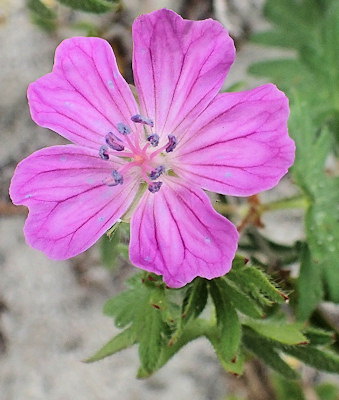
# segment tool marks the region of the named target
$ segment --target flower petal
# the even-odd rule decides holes
[[[208,190],[225,194],[239,196],[248,196],[271,188],[276,185],[294,161],[295,148],[293,140],[288,136],[287,122],[289,112],[288,98],[272,84],[267,84],[252,90],[236,93],[226,93],[219,95],[192,125],[189,132],[182,137],[176,150],[172,155],[172,167],[177,174],[195,183]]]
[[[190,186],[175,178],[168,178],[160,190],[155,194],[147,192],[142,199],[131,220],[130,259],[136,266],[163,276],[164,281],[171,287],[181,287],[198,276],[210,279],[223,275],[229,271],[237,246],[238,232],[232,223],[220,215],[213,209],[207,196],[201,189]]]
[[[183,130],[183,124],[193,119],[204,109],[220,90],[227,73],[234,59],[234,48],[233,41],[221,24],[210,19],[202,21],[194,21],[184,20],[174,12],[166,9],[162,9],[149,14],[140,16],[133,24],[133,37],[134,45],[133,68],[136,86],[138,90],[141,106],[144,113],[155,121],[155,132],[167,134],[174,133],[178,130]]]
[[[138,188],[137,182],[130,177],[126,177],[123,185],[110,187],[101,182],[112,173],[112,162],[101,160],[93,150],[71,145],[46,148],[34,153],[19,164],[11,183],[10,195],[14,204],[26,205],[30,211],[25,226],[25,234],[27,242],[33,247],[42,251],[52,259],[66,259],[74,256],[84,251],[97,241],[126,211],[134,198]]]
[[[28,90],[28,96],[32,119],[40,126],[52,129],[72,142],[93,148],[98,148],[98,145],[103,143],[105,134],[112,130],[119,122],[131,123],[130,118],[138,112],[138,108],[128,85],[119,73],[114,55],[111,47],[105,40],[98,38],[75,37],[63,41],[56,50],[53,72],[44,76],[31,84]]]

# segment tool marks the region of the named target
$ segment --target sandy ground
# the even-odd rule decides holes
[[[0,341],[0,400],[91,400],[128,400],[177,399],[213,400],[222,399],[227,391],[227,380],[207,342],[201,339],[186,348],[155,376],[146,381],[136,380],[137,358],[136,349],[132,349],[98,363],[89,365],[80,362],[96,350],[116,332],[111,320],[101,315],[102,304],[120,288],[121,284],[112,280],[112,275],[98,264],[80,276],[75,267],[78,261],[66,262],[49,261],[44,255],[28,247],[25,243],[22,231],[24,220],[23,215],[1,216],[0,225],[0,297],[5,309],[0,318],[0,327],[3,337]],[[29,117],[25,94],[28,83],[50,71],[56,41],[48,37],[31,24],[25,8],[20,0],[1,0],[0,5],[0,133],[1,137],[0,156],[0,200],[7,201],[8,182],[16,162],[38,148],[63,142],[57,135],[36,126]],[[228,85],[244,78],[247,64],[262,58],[261,50],[254,46],[246,45],[242,49],[228,80]],[[274,234],[282,241],[300,236],[300,226],[294,222],[300,220],[300,215],[276,215],[274,219],[280,218],[279,231]],[[286,182],[279,190],[284,192],[290,188]],[[247,87],[254,86],[255,81],[249,78]],[[97,256],[94,250],[89,256],[95,260]],[[272,218],[267,219],[269,230]]]

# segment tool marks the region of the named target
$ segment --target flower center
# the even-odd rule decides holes
[[[166,166],[159,164],[157,156],[163,152],[168,153],[173,151],[177,145],[177,138],[173,135],[168,135],[168,140],[166,144],[150,153],[149,149],[153,147],[158,147],[160,140],[158,133],[151,132],[154,125],[153,121],[149,118],[142,116],[138,114],[131,117],[132,122],[144,125],[146,137],[143,147],[140,146],[140,139],[135,132],[134,137],[134,143],[129,136],[132,132],[130,125],[120,122],[115,126],[115,132],[108,132],[105,137],[106,144],[102,145],[99,150],[99,156],[104,160],[109,160],[110,156],[116,156],[120,157],[126,161],[122,167],[118,169],[113,169],[111,175],[104,180],[104,183],[109,186],[115,186],[124,183],[124,176],[128,170],[137,167],[140,169],[141,175],[140,179],[148,184],[148,190],[152,193],[158,192],[162,186],[162,182],[157,180],[162,175],[166,173]]]

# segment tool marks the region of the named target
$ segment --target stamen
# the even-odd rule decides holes
[[[104,179],[103,182],[105,184],[108,186],[116,186],[119,184],[123,184],[123,176],[117,170],[113,170],[112,172],[112,176]]]
[[[100,158],[104,160],[108,160],[109,158],[108,150],[107,146],[103,146],[105,145],[101,146],[99,150],[99,154]]]
[[[151,193],[155,193],[159,191],[163,183],[163,182],[158,181],[160,182],[155,182],[151,183],[148,187],[148,189]]]
[[[121,134],[126,135],[132,132],[131,131],[131,130],[129,126],[121,122],[120,121],[117,125],[117,129]]]
[[[177,137],[171,134],[169,135],[168,136],[169,142],[165,145],[161,147],[152,153],[150,155],[150,159],[152,159],[165,150],[167,153],[171,152],[176,148],[177,144]]]
[[[165,171],[165,167],[161,165],[150,172],[149,176],[151,180],[155,180],[159,178]]]
[[[117,170],[113,170],[112,173],[113,179],[115,180],[116,184],[123,184],[123,177]]]
[[[137,114],[133,116],[132,115],[131,120],[136,123],[141,123],[149,126],[152,127],[154,126],[154,121],[146,117],[139,115],[141,114]]]
[[[177,144],[177,140],[175,136],[171,134],[169,135],[168,136],[169,142],[166,147],[165,149],[167,153],[171,152],[176,148]]]
[[[158,146],[160,138],[158,134],[154,133],[147,137],[147,142],[148,140],[153,147],[154,147]]]
[[[116,151],[123,151],[124,149],[124,148],[123,144],[118,143],[118,141],[121,142],[121,141],[114,133],[110,132],[106,135],[105,139],[107,144],[107,145],[111,148]]]

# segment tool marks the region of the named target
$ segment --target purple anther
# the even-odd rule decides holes
[[[123,177],[117,170],[113,170],[112,172],[112,176],[116,183],[117,184],[123,184]]]
[[[117,130],[118,130],[120,134],[126,135],[131,133],[131,130],[129,126],[121,122],[120,121],[117,125]]]
[[[151,193],[155,193],[159,191],[163,183],[159,181],[160,182],[154,182],[150,184],[149,183],[148,189]]]
[[[104,160],[108,160],[109,159],[109,155],[107,146],[103,146],[105,145],[101,146],[99,150],[99,154],[100,158]]]
[[[171,152],[175,149],[177,145],[177,141],[176,136],[175,136],[171,134],[169,135],[168,136],[169,141],[168,143],[165,150],[167,153]]]
[[[155,180],[159,178],[162,174],[164,171],[165,173],[165,167],[161,165],[160,165],[150,172],[149,176],[151,180]]]
[[[123,151],[124,149],[124,148],[123,144],[119,143],[118,144],[118,140],[120,143],[121,141],[114,133],[110,132],[106,135],[105,139],[107,144],[110,148],[111,148],[116,151]]]
[[[146,117],[139,115],[141,114],[137,114],[133,116],[132,115],[131,120],[136,123],[141,123],[149,126],[152,127],[154,126],[154,121]]]
[[[154,147],[158,146],[160,138],[158,134],[154,133],[155,134],[152,134],[147,137],[147,142],[148,140],[153,147]]]

